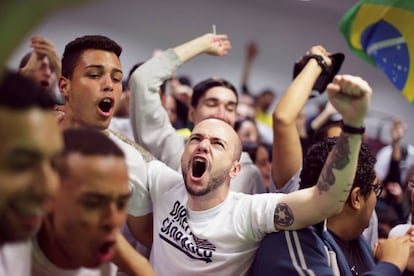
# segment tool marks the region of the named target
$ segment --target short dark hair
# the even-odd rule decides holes
[[[191,101],[191,107],[196,108],[199,102],[201,97],[210,89],[214,87],[224,87],[230,89],[235,95],[237,100],[236,100],[238,103],[238,94],[236,88],[228,81],[221,78],[210,78],[200,82],[194,86]]]
[[[78,152],[84,155],[113,155],[121,157],[125,157],[123,151],[109,138],[101,132],[92,128],[80,127],[82,128],[72,128],[64,130],[63,134],[64,142],[64,148],[63,153],[67,152],[68,153]]]
[[[128,88],[129,88],[129,82],[133,73],[142,65],[145,63],[143,62],[138,62],[133,65],[129,71],[128,75],[124,82],[123,83],[123,91]]]
[[[62,62],[62,76],[67,78],[71,78],[73,74],[74,69],[78,62],[80,57],[84,51],[92,49],[101,50],[111,52],[115,54],[119,58],[122,52],[122,47],[110,38],[100,35],[88,35],[81,37],[77,38],[66,45],[63,55]]]
[[[337,127],[341,127],[342,123],[342,121],[341,120],[337,121],[328,120],[327,122],[323,124],[320,128],[315,131],[310,138],[310,144],[319,143],[317,142],[321,141],[327,137],[328,137],[328,131],[333,128]]]
[[[32,52],[28,52],[30,53],[25,54],[20,61],[19,67],[20,69],[24,67],[25,67],[29,60],[32,54]]]
[[[256,121],[254,119],[250,118],[245,118],[243,119],[237,120],[234,125],[234,130],[237,132],[242,126],[245,122],[250,122],[255,125],[255,126],[258,131]]]
[[[178,78],[177,78],[180,84],[189,86],[190,87],[192,86],[192,82],[189,76],[185,75],[180,75],[182,76],[178,76]]]
[[[337,142],[338,137],[334,137],[330,138],[327,138],[311,146],[306,155],[303,162],[303,167],[300,176],[301,181],[300,186],[301,189],[310,187],[316,185],[321,172],[329,153]],[[352,189],[360,186],[361,192],[364,196],[367,196],[371,190],[370,187],[375,179],[376,177],[374,166],[375,166],[376,158],[369,149],[366,143],[363,142],[360,149],[356,173],[353,184]]]
[[[247,143],[244,143],[243,146],[243,151],[248,153],[254,164],[256,161],[257,155],[257,151],[260,146],[263,146],[266,150],[268,153],[270,163],[272,160],[272,145],[265,143],[260,143],[251,142]]]
[[[45,93],[43,89],[37,84],[31,80],[27,78],[22,76],[16,72],[7,71],[1,76],[0,87],[0,107],[2,107],[19,110],[29,109],[34,107],[46,110],[53,110],[55,103],[54,99],[49,93]]]
[[[103,133],[95,129],[91,128],[82,127],[80,128],[71,128],[64,130],[63,135],[64,145],[64,149],[60,154],[57,160],[56,165],[57,170],[61,176],[66,176],[68,172],[66,163],[66,159],[68,155],[75,153],[80,153],[81,155],[90,156],[98,155],[101,156],[113,156],[123,158],[125,157],[124,153],[119,147],[119,146]]]

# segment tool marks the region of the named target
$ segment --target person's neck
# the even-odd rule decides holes
[[[341,213],[337,215],[335,215],[327,219],[327,226],[328,230],[336,235],[336,236],[345,241],[351,241],[356,239],[362,234],[356,229],[359,227],[355,227],[351,220]]]
[[[76,128],[84,126],[80,123],[70,119],[66,117],[65,117],[59,125],[62,130],[63,130],[71,128]]]
[[[215,207],[224,202],[227,197],[229,193],[229,189],[221,189],[219,188],[213,191],[212,191],[205,195],[201,196],[194,196],[187,193],[188,195],[188,206],[191,210],[196,211],[202,211],[210,209]]]
[[[77,120],[75,116],[73,114],[69,106],[65,104],[64,109],[65,115],[63,119],[59,124],[60,128],[63,130],[71,128],[75,128],[84,126],[81,121]]]
[[[59,124],[59,126],[62,131],[66,129],[72,128],[87,127],[91,127],[83,122],[83,121],[76,119],[76,117],[72,115],[72,114],[69,108],[66,108],[66,113],[64,118]],[[104,134],[108,136],[109,136],[109,132],[108,129],[103,130],[101,129],[96,129],[102,132]]]

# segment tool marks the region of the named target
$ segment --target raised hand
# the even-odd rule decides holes
[[[311,47],[306,53],[306,55],[312,54],[313,55],[319,55],[323,57],[325,61],[328,66],[331,66],[332,62],[331,58],[329,57],[330,53],[324,47],[320,45],[318,45]]]
[[[258,52],[258,48],[257,44],[253,41],[250,41],[252,42],[249,42],[246,48],[246,59],[250,61],[254,59],[257,56]]]
[[[377,245],[374,250],[374,256],[377,261],[383,261],[391,263],[395,265],[400,268],[401,273],[407,267],[408,259],[410,254],[410,250],[412,243],[407,235],[403,237],[394,237],[386,239],[380,239]]]
[[[364,125],[364,120],[369,107],[372,93],[372,89],[367,82],[358,76],[346,75],[336,75],[332,83],[328,85],[327,92],[329,100],[337,111],[342,115],[344,124],[346,124],[355,127],[360,127]]]
[[[200,38],[204,39],[207,46],[208,46],[205,51],[206,54],[218,56],[222,56],[227,55],[229,51],[231,48],[231,43],[228,38],[229,37],[225,34],[206,34]]]
[[[33,80],[35,72],[40,65],[40,59],[39,55],[35,52],[32,52],[28,61],[24,67],[20,68],[20,74],[28,78],[32,78]]]
[[[400,119],[399,118],[396,118],[393,120],[393,124],[391,128],[391,137],[393,142],[395,142],[400,141],[403,137],[407,129],[407,125]]]
[[[206,54],[214,56],[226,56],[231,48],[231,43],[226,34],[218,34],[208,33],[203,35],[182,44],[174,48],[174,50],[182,64],[197,56],[201,54]]]

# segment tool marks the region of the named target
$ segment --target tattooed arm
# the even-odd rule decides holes
[[[334,147],[328,156],[319,178],[318,182],[315,186],[284,195],[280,199],[275,209],[274,221],[276,229],[299,229],[319,222],[328,217],[340,212],[352,186],[357,166],[359,150],[362,140],[362,135],[343,132],[338,139]],[[346,75],[336,76],[333,82],[328,87],[328,95],[329,99],[332,104],[342,116],[344,124],[356,128],[361,128],[364,123],[364,119],[369,106],[372,91],[367,82],[358,77]]]

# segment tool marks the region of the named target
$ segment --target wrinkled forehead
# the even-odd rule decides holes
[[[194,134],[196,133],[201,135],[206,136],[223,139],[224,140],[229,142],[237,137],[238,137],[236,133],[232,127],[227,123],[219,119],[209,118],[204,120],[203,120],[196,124],[192,132]]]

